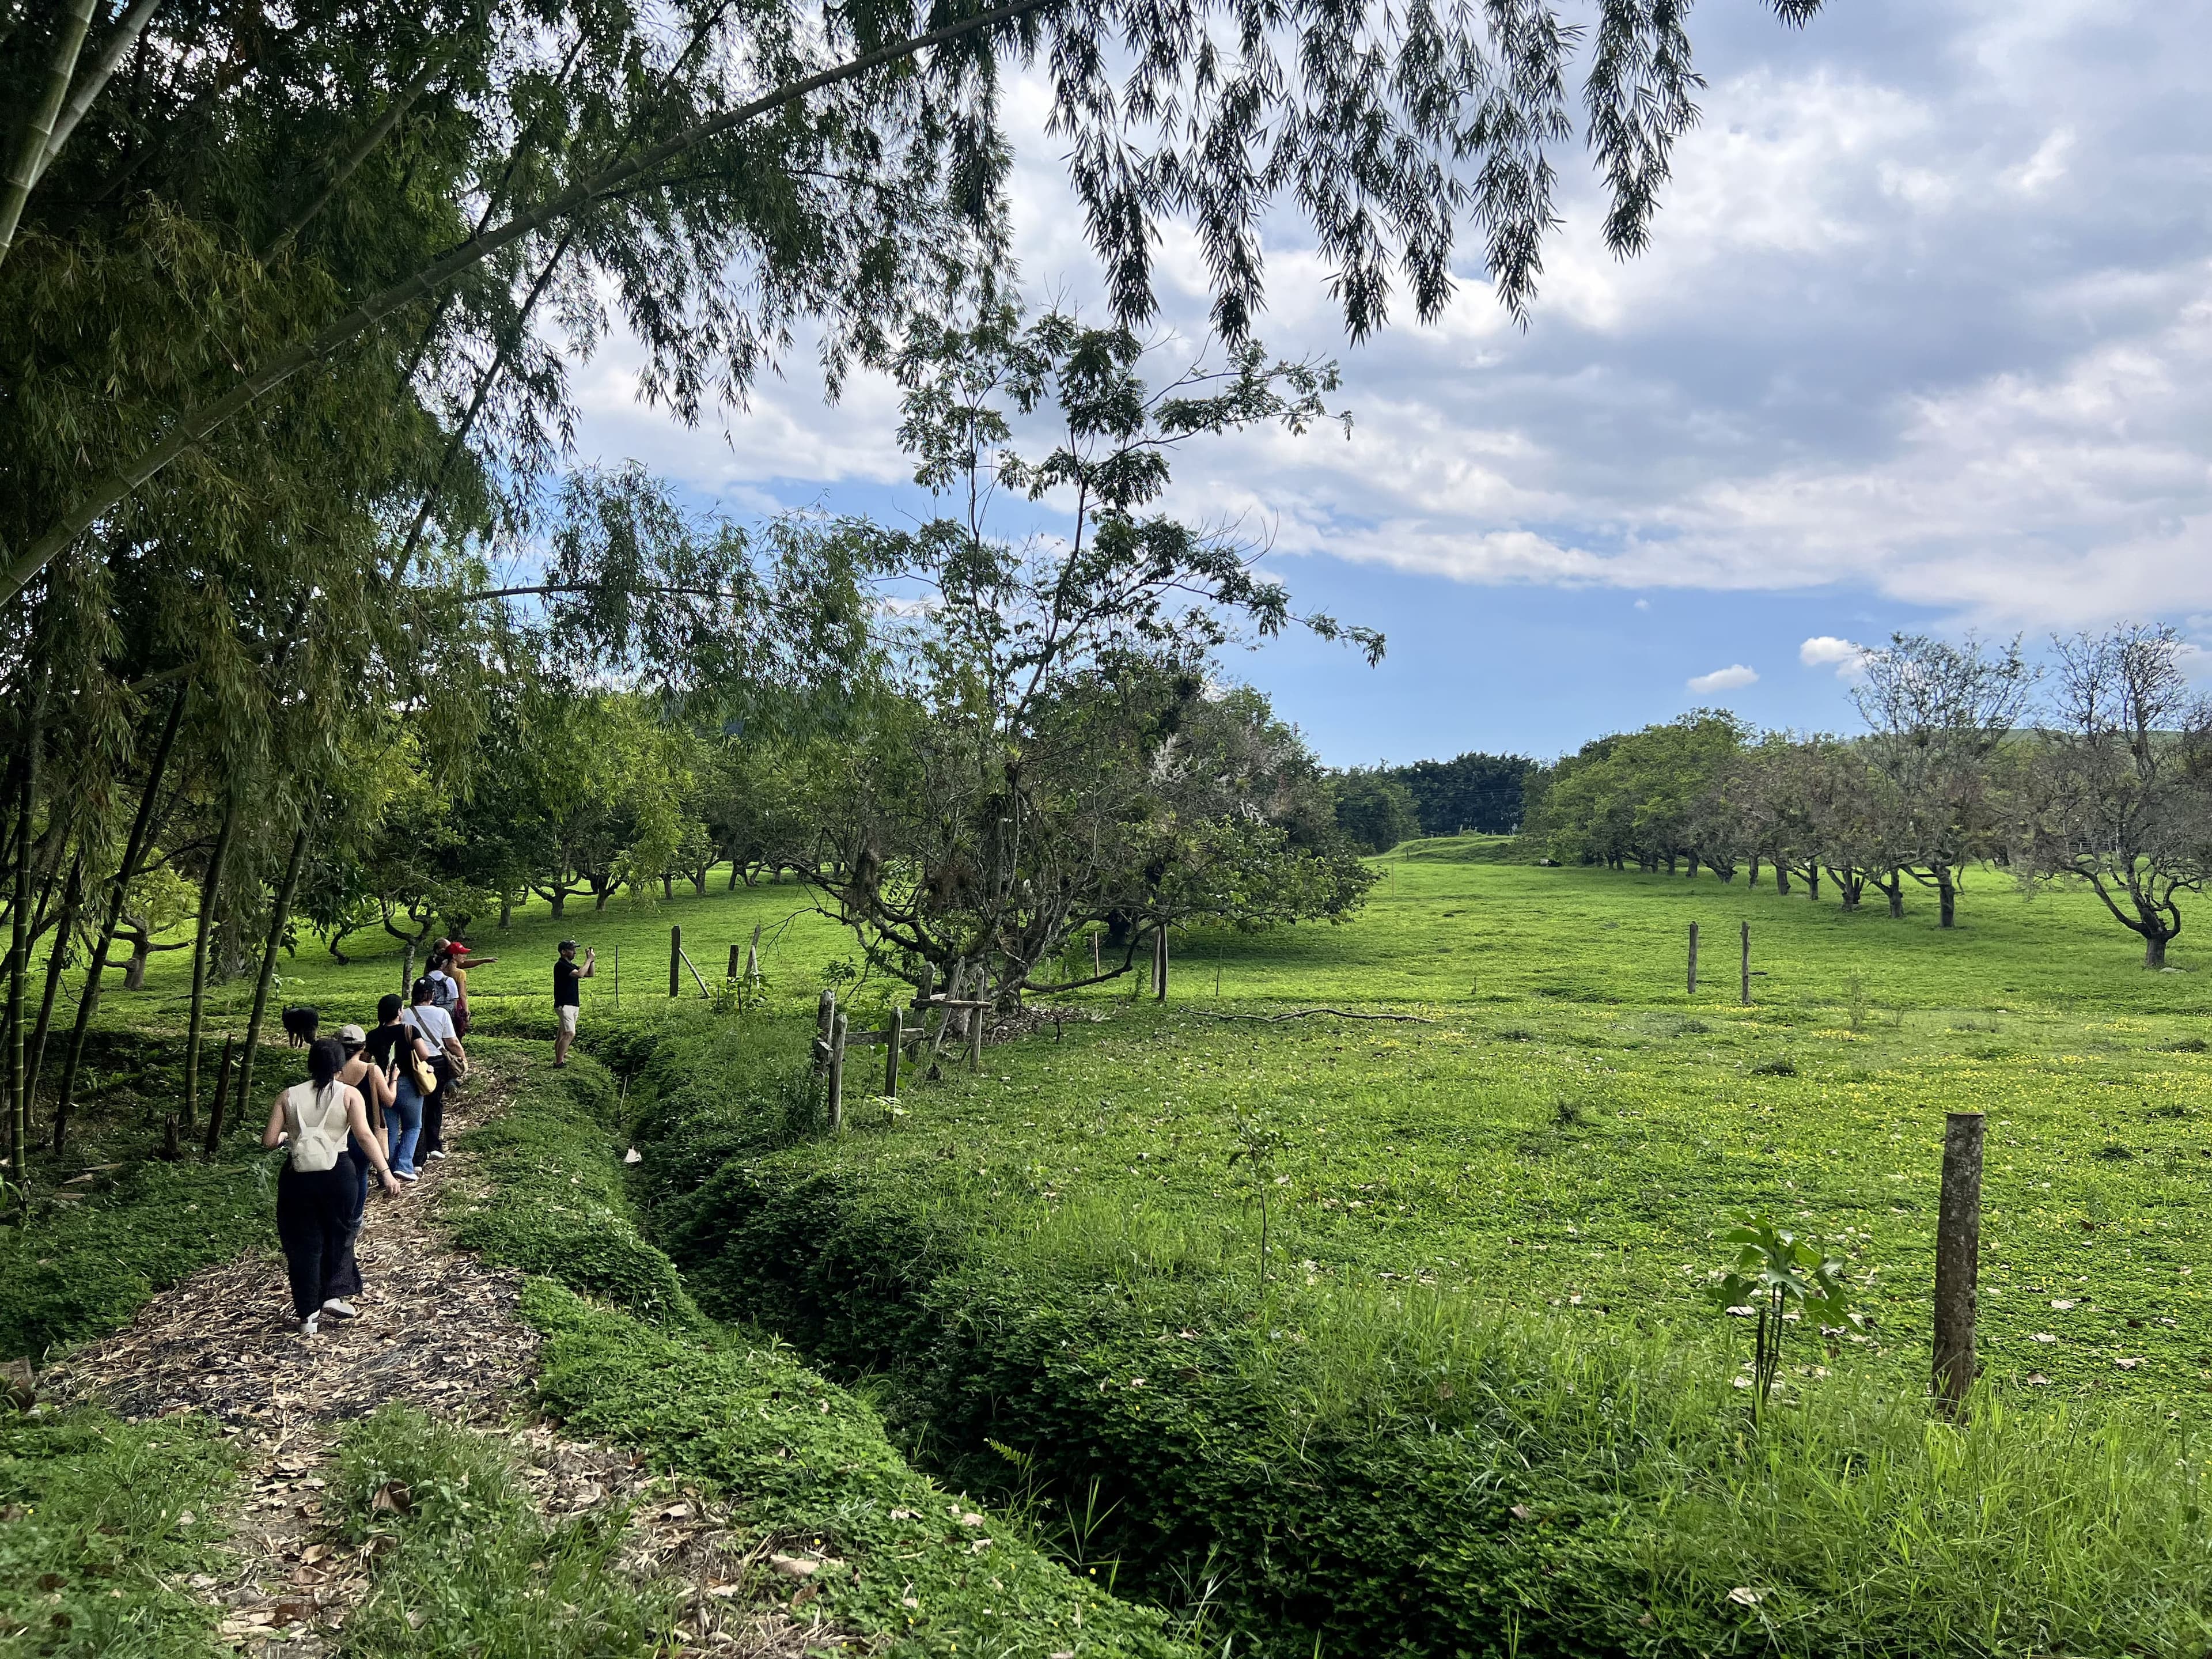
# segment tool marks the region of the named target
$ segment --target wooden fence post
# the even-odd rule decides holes
[[[739,980],[741,969],[740,945],[733,941],[729,948],[727,965],[726,977],[732,981]]]
[[[1960,1409],[1976,1376],[1976,1321],[1980,1196],[1985,1117],[1979,1112],[1947,1113],[1940,1196],[1936,1254],[1932,1366],[1934,1391],[1952,1413]]]
[[[990,994],[991,976],[988,958],[979,962],[975,985],[968,996],[979,1005],[969,1010],[968,1046],[969,1069],[980,1072],[985,1022]]]
[[[847,1030],[847,1015],[842,1010],[834,1015],[830,1043],[828,1085],[830,1124],[832,1133],[841,1133],[842,1126],[842,1091]]]
[[[904,1039],[902,1011],[895,1004],[890,1012],[884,1088],[884,1097],[894,1099],[897,1097],[899,1072],[902,1042]]]
[[[1750,980],[1752,976],[1751,962],[1751,931],[1747,920],[1741,924],[1741,1004],[1747,1007],[1752,1002]]]
[[[1698,923],[1693,921],[1689,924],[1688,934],[1687,978],[1687,993],[1694,997],[1698,984]]]
[[[759,960],[759,943],[762,933],[762,924],[757,922],[750,944],[744,966],[744,977],[748,983],[757,984],[760,975]]]
[[[1156,950],[1155,1000],[1164,1003],[1167,1000],[1170,957],[1169,940],[1166,924],[1163,922],[1157,935]]]
[[[835,990],[824,988],[817,1001],[817,1048],[814,1056],[816,1071],[820,1072],[826,1068],[829,1045],[833,1031],[836,1010]]]
[[[1094,961],[1094,977],[1103,975],[1103,965],[1098,933],[1095,927],[1091,932],[1090,938]]]
[[[672,1000],[679,995],[679,974],[681,953],[681,926],[672,926],[668,981],[668,995]]]
[[[619,947],[618,944],[611,947],[612,999],[615,1006],[618,1009],[620,991]]]
[[[955,1011],[949,1005],[960,997],[965,977],[966,963],[962,959],[956,959],[947,981],[945,996],[945,1004],[930,1052],[933,1064],[941,1054],[946,1036],[951,1028]]]

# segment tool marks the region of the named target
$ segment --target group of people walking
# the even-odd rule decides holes
[[[274,1103],[264,1134],[264,1147],[289,1149],[278,1185],[276,1225],[286,1259],[295,1317],[303,1335],[314,1336],[322,1320],[356,1317],[352,1298],[363,1290],[356,1251],[373,1170],[388,1194],[397,1197],[428,1163],[446,1157],[442,1127],[449,1093],[467,1074],[467,969],[489,965],[495,958],[470,959],[465,941],[441,940],[404,1000],[394,994],[381,998],[373,1030],[351,1024],[308,1046],[308,1080],[282,1091]]]

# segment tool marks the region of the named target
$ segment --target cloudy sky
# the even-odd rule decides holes
[[[1232,659],[1230,672],[1262,686],[1334,763],[1509,749],[1549,757],[1596,734],[1716,703],[1765,725],[1847,728],[1851,647],[1902,629],[2047,635],[2124,617],[2164,620],[2212,639],[2212,0],[1837,0],[1802,33],[1783,30],[1754,0],[1708,0],[1692,20],[1708,87],[1647,255],[1621,264],[1598,243],[1593,193],[1580,163],[1529,329],[1510,326],[1469,260],[1460,297],[1433,327],[1403,322],[1352,348],[1293,222],[1271,226],[1266,343],[1279,354],[1336,356],[1353,432],[1249,434],[1187,452],[1175,503],[1200,516],[1239,512],[1273,537],[1271,562],[1300,601],[1386,630],[1389,657],[1370,671],[1347,652],[1294,642]],[[740,413],[687,432],[636,406],[619,346],[585,372],[582,456],[640,459],[732,517],[802,504],[920,517],[885,387],[863,381],[832,408],[802,360]],[[1034,94],[1018,90],[1019,252],[1027,290],[1084,298],[1097,286]],[[1163,247],[1166,321],[1194,336],[1203,331],[1204,283],[1182,240]]]

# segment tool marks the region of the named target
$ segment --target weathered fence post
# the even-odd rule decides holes
[[[836,997],[834,989],[825,988],[820,994],[817,1003],[817,1048],[814,1058],[816,1071],[820,1072],[826,1068],[830,1040],[832,1033],[836,1008]]]
[[[1698,982],[1698,923],[1692,921],[1688,927],[1687,991],[1692,996],[1696,994]]]
[[[619,961],[619,945],[611,946],[612,998],[615,1007],[619,1008],[620,982]]]
[[[726,977],[732,981],[739,980],[741,969],[740,945],[733,941],[729,948],[727,965]]]
[[[902,1012],[896,1004],[890,1011],[884,1088],[884,1097],[896,1099],[897,1093],[902,1048],[904,1038]]]
[[[942,1052],[946,1037],[951,1029],[956,1012],[951,1006],[960,995],[964,982],[966,965],[964,960],[956,958],[946,982],[944,1008],[930,1051],[933,1065]]]
[[[679,972],[681,963],[681,926],[671,927],[671,939],[668,982],[668,996],[674,1000],[679,994]]]
[[[744,977],[748,983],[757,984],[759,977],[759,945],[762,931],[762,924],[757,922],[748,949],[744,967]]]
[[[969,998],[978,1005],[969,1009],[968,1043],[969,1060],[971,1070],[980,1072],[984,1032],[984,1023],[989,1000],[991,976],[988,959],[979,963],[975,988],[969,992]]]
[[[1167,927],[1164,921],[1157,935],[1156,950],[1155,1000],[1164,1003],[1167,1000],[1170,955]]]
[[[832,1133],[841,1133],[842,1125],[842,1091],[847,1030],[847,1015],[842,1010],[834,1014],[830,1042],[828,1085],[830,1126]]]
[[[1951,1412],[1960,1410],[1976,1376],[1976,1322],[1980,1194],[1985,1117],[1979,1112],[1947,1113],[1940,1195],[1936,1253],[1932,1365],[1934,1391]]]
[[[1094,977],[1103,975],[1103,964],[1098,933],[1095,927],[1090,933],[1090,939],[1094,961]]]
[[[1750,981],[1752,975],[1751,963],[1751,931],[1747,920],[1741,924],[1741,987],[1740,1000],[1742,1006],[1748,1006],[1752,1001]]]

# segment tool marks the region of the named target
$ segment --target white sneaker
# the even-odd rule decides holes
[[[419,1179],[417,1172],[410,1170],[397,1170],[393,1172],[397,1178],[404,1182],[414,1182]]]
[[[342,1299],[334,1297],[325,1301],[320,1311],[342,1319],[349,1319],[357,1316],[356,1309],[349,1303]]]
[[[311,1338],[318,1335],[319,1325],[319,1315],[311,1315],[301,1322],[300,1333],[303,1338]]]
[[[432,1160],[443,1160],[447,1156],[446,1152],[441,1149],[430,1152],[426,1156],[426,1161]]]

